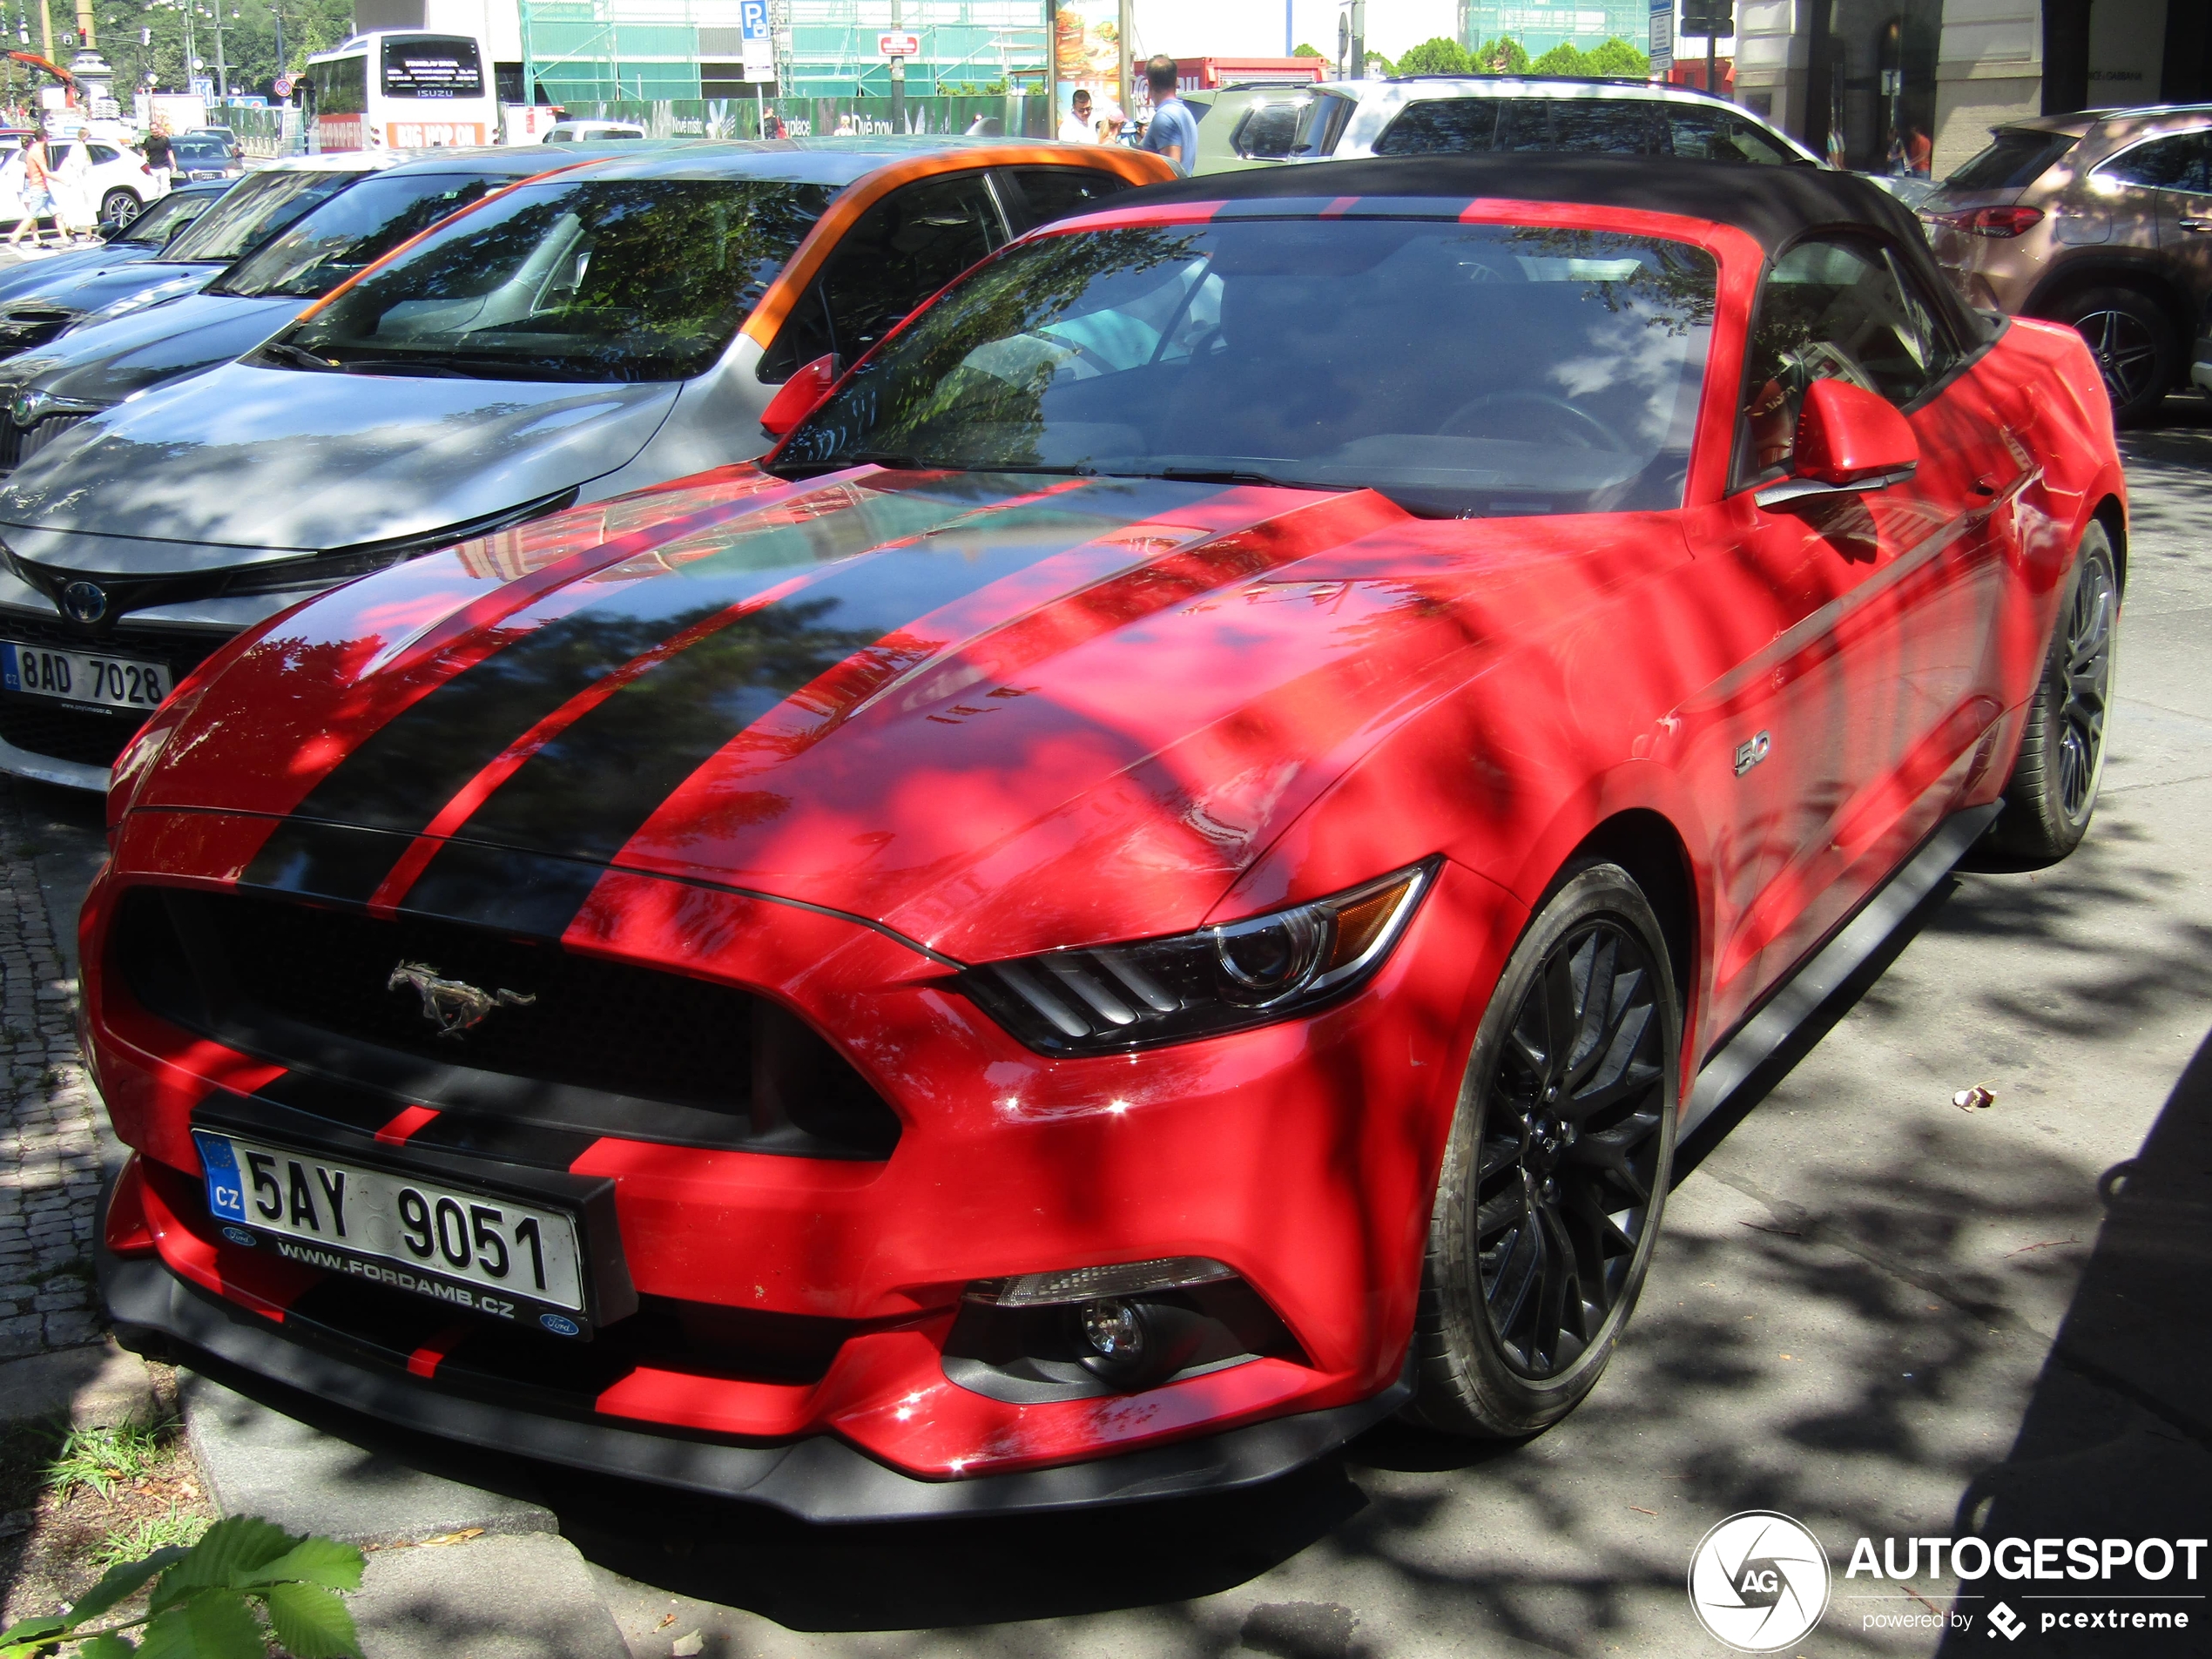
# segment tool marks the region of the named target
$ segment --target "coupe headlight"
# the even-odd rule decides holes
[[[1379,968],[1405,931],[1434,875],[1438,860],[1430,860],[1322,900],[1184,934],[1086,949],[1057,951],[969,968],[955,982],[1026,1046],[1051,1055],[1078,1055],[1115,1053],[1206,1037],[1303,1015],[1359,988]]]

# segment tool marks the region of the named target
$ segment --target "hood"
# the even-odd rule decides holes
[[[133,807],[272,814],[266,841],[230,872],[250,885],[384,904],[555,937],[571,925],[607,865],[779,895],[866,918],[966,960],[1195,926],[1244,868],[1389,726],[1486,652],[1452,596],[1487,583],[1493,613],[1514,616],[1534,536],[1583,558],[1615,521],[1420,522],[1379,496],[1149,481],[870,471],[791,485],[742,467],[541,521],[392,569],[290,612],[234,655],[201,693],[171,704],[174,729],[151,777],[118,782]],[[1649,564],[1649,521],[1627,528]]]
[[[108,263],[57,273],[52,278],[0,296],[0,314],[32,307],[83,314],[166,285],[183,283],[187,288],[209,280],[225,267],[221,265],[169,263],[149,259],[118,266]]]
[[[193,293],[104,322],[79,326],[50,343],[9,361],[0,369],[0,386],[36,388],[57,401],[99,407],[112,405],[151,387],[237,358],[260,344],[300,313],[312,300],[293,297],[269,299]]]
[[[111,244],[98,247],[73,250],[0,269],[0,303],[29,294],[45,284],[57,284],[97,272],[120,268],[148,261],[158,250],[151,246]]]
[[[321,550],[407,537],[487,517],[614,471],[638,454],[675,402],[678,388],[667,384],[590,385],[369,375],[264,368],[236,363],[170,385],[78,426],[28,462],[0,489],[0,521],[10,545],[28,557],[75,570],[152,573],[142,549],[165,542],[204,550]],[[107,533],[125,523],[135,532],[129,539]]]

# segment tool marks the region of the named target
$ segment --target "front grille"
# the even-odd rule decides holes
[[[279,898],[142,888],[129,895],[114,937],[118,966],[142,1004],[174,1022],[277,1061],[440,1106],[512,1116],[555,1127],[818,1156],[886,1157],[899,1136],[897,1116],[817,1034],[772,1001],[732,988],[455,923],[405,915],[389,920]],[[414,986],[391,981],[403,962],[492,993],[516,993],[460,1036],[441,1035]]]
[[[18,749],[44,758],[110,769],[145,719],[145,711],[117,712],[71,705],[36,696],[0,692],[0,738]]]
[[[26,428],[17,426],[12,418],[0,418],[0,469],[10,469],[28,460],[67,431],[91,417],[87,411],[48,415]]]

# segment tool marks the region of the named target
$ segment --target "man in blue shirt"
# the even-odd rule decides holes
[[[1140,146],[1177,164],[1186,174],[1194,169],[1197,148],[1197,123],[1189,106],[1176,96],[1177,68],[1174,60],[1163,54],[1153,56],[1145,67],[1154,110]]]

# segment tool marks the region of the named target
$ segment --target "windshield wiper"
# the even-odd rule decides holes
[[[857,449],[845,452],[834,458],[836,465],[872,464],[894,469],[929,470],[942,469],[941,464],[909,454],[869,449]]]
[[[469,379],[481,378],[437,358],[380,354],[342,360],[339,365],[346,373],[368,374],[388,374],[402,376]]]
[[[264,344],[256,354],[300,368],[320,372],[339,372],[341,365],[300,347],[285,342],[271,341]]]
[[[1172,481],[1298,488],[1330,488],[1325,486],[1285,479],[1264,472],[1251,469],[1170,466],[1131,475],[1155,476]]]

